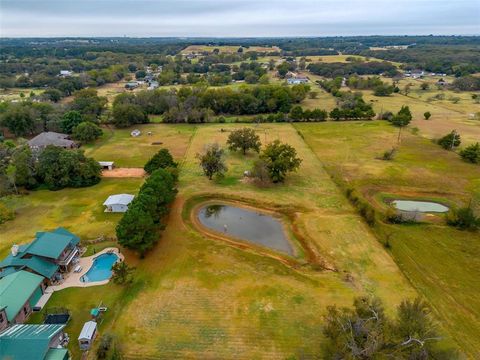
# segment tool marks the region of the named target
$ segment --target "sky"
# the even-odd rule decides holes
[[[260,36],[264,37],[307,36],[390,35],[441,35],[480,35],[480,0],[201,0],[0,0],[0,37],[96,36],[119,36],[142,37],[170,36],[179,37],[241,37]]]

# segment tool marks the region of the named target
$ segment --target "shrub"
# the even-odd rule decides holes
[[[461,142],[460,136],[455,130],[450,133],[444,136],[438,140],[438,144],[443,148],[447,150],[453,150],[454,148],[459,146]]]
[[[0,224],[2,224],[6,222],[6,221],[13,220],[15,217],[15,213],[6,207],[6,205],[0,202]]]
[[[388,161],[393,160],[396,153],[396,149],[395,148],[391,148],[393,149],[388,150],[383,153],[382,160]]]
[[[476,143],[471,145],[467,147],[460,151],[460,156],[466,161],[472,163],[480,163],[480,143]]]
[[[430,116],[431,118],[431,113],[428,111],[424,113],[424,118],[425,120],[429,120]]]
[[[467,206],[469,207],[465,207],[458,209],[452,209],[447,215],[447,224],[451,226],[457,227],[458,229],[465,230],[477,230],[480,226],[480,217],[476,216],[471,206]]]

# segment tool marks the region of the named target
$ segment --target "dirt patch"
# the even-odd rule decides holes
[[[115,168],[112,170],[105,170],[101,173],[103,177],[116,178],[130,178],[134,177],[135,178],[144,177],[146,173],[145,172],[143,168]]]

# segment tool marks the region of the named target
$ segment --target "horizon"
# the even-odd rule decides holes
[[[476,36],[480,34],[480,6],[476,0],[462,0],[452,3],[445,0],[400,0],[390,4],[379,0],[346,0],[341,6],[333,0],[300,0],[294,3],[283,0],[269,0],[258,2],[251,0],[225,0],[220,3],[210,0],[166,0],[161,2],[153,0],[98,0],[72,1],[48,0],[40,2],[33,0],[3,0],[0,4],[0,33],[2,38],[99,37],[109,38],[114,37],[144,38],[148,37],[169,38],[231,38],[261,38],[359,36],[429,36]]]

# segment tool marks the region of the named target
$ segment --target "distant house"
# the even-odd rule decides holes
[[[0,262],[0,279],[19,270],[25,270],[42,276],[46,279],[47,283],[51,283],[58,279],[62,278],[61,273],[70,271],[75,261],[73,260],[80,256],[78,246],[80,238],[63,228],[60,227],[51,232],[37,232],[34,240],[30,244],[12,246],[11,254],[7,256],[4,260]]]
[[[98,161],[99,165],[105,170],[113,170],[114,166],[114,162],[112,161]]]
[[[105,212],[126,212],[128,209],[128,205],[133,201],[134,197],[134,195],[126,194],[115,194],[117,195],[113,195],[109,196],[103,204],[106,207]]]
[[[425,72],[422,70],[415,70],[410,73],[410,77],[412,77],[414,79],[423,78],[425,76]]]
[[[20,324],[24,323],[43,294],[46,285],[42,276],[26,271],[22,270],[8,275],[0,279],[0,309],[4,309],[4,313],[8,324]]]
[[[292,77],[287,79],[287,84],[291,85],[304,84],[309,82],[309,80],[307,77],[303,76],[299,76],[297,75],[296,77]]]
[[[59,74],[60,77],[69,77],[73,75],[73,72],[68,70],[61,70]]]
[[[32,150],[37,150],[35,151],[41,150],[50,145],[61,147],[66,149],[70,149],[78,147],[78,145],[75,141],[71,141],[69,135],[61,133],[53,132],[43,132],[28,141],[28,144]]]
[[[159,83],[156,81],[152,81],[149,83],[149,87],[146,89],[151,90],[153,90],[158,88],[159,87]]]
[[[444,86],[448,85],[447,81],[446,81],[443,78],[439,79],[436,83],[436,85],[440,86]]]
[[[40,325],[36,324],[25,324],[21,325],[14,325],[0,333],[0,357],[2,360],[6,359],[17,360],[69,360],[70,356],[68,350],[64,347],[66,340],[66,335],[64,332],[65,325],[51,324]]]
[[[125,88],[128,90],[132,90],[136,88],[140,85],[139,82],[135,81],[130,81],[125,84]]]
[[[296,78],[298,75],[297,73],[290,71],[288,71],[285,76],[286,79],[292,78]]]
[[[78,338],[79,346],[82,351],[90,349],[97,334],[97,323],[94,321],[89,321],[84,324],[84,325]]]

